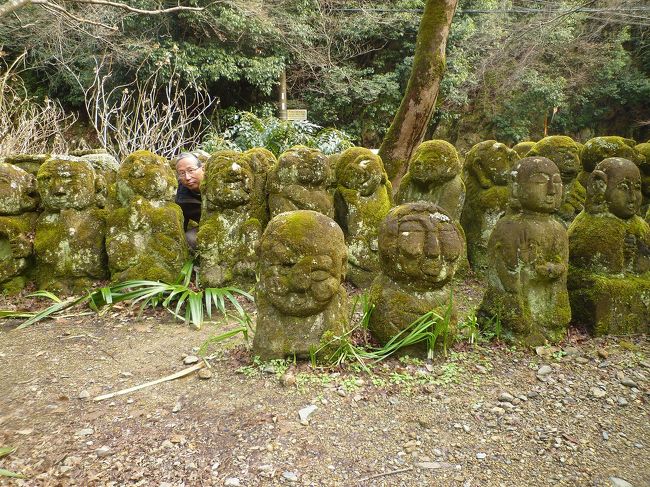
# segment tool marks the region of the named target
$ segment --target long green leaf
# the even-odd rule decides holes
[[[17,448],[15,447],[0,447],[0,458],[2,458],[16,451]]]
[[[56,303],[42,311],[37,313],[17,327],[16,330],[23,329],[39,321],[48,317],[57,312],[81,303],[86,300],[89,299],[87,295],[82,296],[74,298],[68,298],[67,300],[57,303]]]
[[[24,479],[28,478],[25,475],[13,472],[0,468],[0,477],[6,477],[13,478]]]
[[[45,290],[39,290],[28,295],[28,297],[41,297],[46,298],[58,303],[62,302],[62,300],[57,296],[49,291]]]

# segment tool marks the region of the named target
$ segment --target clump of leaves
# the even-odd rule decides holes
[[[100,288],[83,295],[62,300],[50,292],[41,291],[28,295],[34,297],[45,297],[55,302],[42,311],[32,313],[24,312],[0,311],[0,317],[11,318],[29,318],[16,328],[23,329],[46,318],[54,316],[66,309],[79,305],[86,305],[99,314],[104,314],[115,304],[125,302],[140,306],[140,313],[147,308],[161,307],[170,312],[173,316],[198,329],[202,326],[206,316],[211,319],[214,308],[224,316],[229,316],[227,308],[229,304],[235,309],[237,318],[243,322],[250,322],[248,315],[236,299],[237,294],[253,302],[253,297],[243,290],[233,287],[198,289],[191,281],[193,263],[188,261],[183,268],[179,277],[175,283],[144,280],[131,280]]]

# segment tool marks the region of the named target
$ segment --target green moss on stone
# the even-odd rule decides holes
[[[513,150],[518,154],[520,158],[526,157],[528,155],[533,155],[528,153],[536,143],[532,141],[522,141],[512,147]]]

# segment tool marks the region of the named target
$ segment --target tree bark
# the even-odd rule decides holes
[[[455,12],[458,0],[427,0],[422,17],[418,33],[412,70],[409,81],[398,111],[381,145],[379,152],[390,179],[397,183],[406,170],[408,162],[415,149],[424,139],[427,126],[434,112],[436,100],[446,64],[445,49],[452,19]]]
[[[32,0],[10,0],[0,5],[0,18],[18,9],[26,6],[31,4]]]

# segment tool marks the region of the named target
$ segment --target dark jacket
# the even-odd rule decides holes
[[[199,223],[201,215],[201,194],[193,191],[179,182],[176,197],[176,203],[181,207],[184,218],[184,228],[186,231],[190,220],[194,220],[195,222]]]

